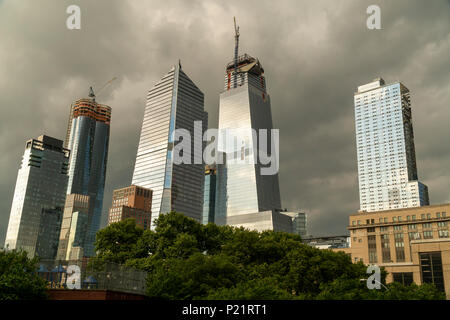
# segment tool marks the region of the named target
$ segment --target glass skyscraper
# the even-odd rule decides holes
[[[257,59],[245,54],[226,65],[225,80],[225,91],[220,94],[219,127],[218,150],[225,158],[225,163],[218,165],[216,204],[216,219],[219,224],[223,224],[233,216],[269,211],[280,211],[281,207],[278,174],[268,175],[261,174],[262,163],[253,160],[258,150],[258,142],[252,134],[252,128],[258,133],[260,129],[267,129],[269,138],[272,127],[272,119],[270,97],[266,89],[266,83],[263,67]],[[236,137],[233,142],[232,136]]]
[[[86,237],[88,227],[89,205],[89,196],[77,194],[69,194],[66,198],[59,240],[58,250],[56,258],[58,260],[77,260],[83,258],[84,254],[84,244]]]
[[[397,82],[386,85],[384,80],[380,78],[370,83],[360,86],[354,96],[356,131],[357,152],[360,201],[360,210],[369,212],[422,206],[429,205],[428,188],[418,180],[411,111],[410,91],[401,83]]]
[[[201,221],[203,205],[204,165],[202,159],[202,154],[204,143],[200,146],[200,152],[192,152],[183,156],[191,157],[191,164],[173,164],[174,134],[175,130],[184,129],[189,131],[192,141],[199,138],[202,142],[203,133],[207,127],[207,114],[204,110],[204,95],[182,69],[180,64],[176,64],[148,93],[146,106],[132,181],[132,184],[153,190],[152,209],[152,229],[159,215],[173,210],[195,219]],[[194,130],[194,121],[203,121],[200,130]]]
[[[207,224],[211,222],[214,223],[215,221],[215,209],[216,187],[216,176],[217,170],[215,165],[208,165],[205,167],[204,186],[203,209],[202,223]]]
[[[63,148],[63,141],[43,135],[36,139],[32,139],[26,142],[26,147],[18,174],[5,243],[5,247],[9,249],[25,249],[30,257],[35,256],[45,259],[55,259],[63,210],[65,200],[68,177],[69,150]]]
[[[84,255],[88,257],[94,255],[94,248],[95,236],[100,227],[102,211],[109,142],[111,113],[111,107],[96,102],[94,93],[91,87],[89,98],[78,100],[71,105],[68,127],[65,145],[71,152],[69,171],[69,178],[67,190],[67,194],[79,194],[89,196],[89,206],[88,229],[84,246]]]

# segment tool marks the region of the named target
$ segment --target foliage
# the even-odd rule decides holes
[[[29,259],[25,251],[7,250],[9,251],[0,250],[0,300],[39,300],[47,298],[46,287],[46,282],[37,275],[37,265],[38,261],[37,258]]]
[[[369,290],[362,279],[367,278],[366,267],[363,263],[352,263],[350,257],[343,253],[317,249],[302,243],[299,236],[278,232],[266,231],[261,233],[228,226],[218,226],[214,224],[203,225],[179,213],[173,212],[159,216],[154,231],[137,228],[132,218],[109,226],[98,233],[96,242],[97,256],[93,261],[97,264],[107,261],[122,263],[148,272],[147,293],[150,298],[175,299],[377,299],[443,299],[442,294],[431,285],[418,286],[414,285],[406,287],[397,283],[387,285],[388,290]],[[381,282],[385,285],[386,272],[382,270]]]

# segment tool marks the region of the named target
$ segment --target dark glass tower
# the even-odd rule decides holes
[[[30,257],[37,256],[43,259],[54,259],[56,252],[64,204],[66,195],[65,191],[67,186],[68,176],[69,150],[63,148],[63,141],[44,135],[27,141],[22,163],[18,173],[5,243],[5,247],[11,249],[24,249]]]
[[[80,99],[71,105],[66,141],[66,148],[71,149],[71,154],[69,170],[69,180],[67,190],[67,194],[77,194],[89,196],[89,204],[88,227],[84,247],[84,255],[88,257],[94,255],[94,248],[95,236],[100,227],[108,153],[110,129],[111,109],[109,106],[103,105],[96,102],[94,93],[91,87],[89,98],[85,99]]]
[[[203,210],[202,224],[207,224],[211,222],[214,223],[215,221],[215,209],[216,187],[216,176],[217,170],[215,165],[207,165],[205,168],[204,187]]]

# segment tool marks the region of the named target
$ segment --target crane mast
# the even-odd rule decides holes
[[[235,39],[235,43],[234,62],[234,88],[238,87],[237,86],[237,82],[238,64],[238,56],[239,38],[239,26],[236,25],[236,20],[234,16]]]

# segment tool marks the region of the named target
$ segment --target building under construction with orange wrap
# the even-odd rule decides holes
[[[109,143],[111,114],[111,109],[109,106],[97,103],[95,99],[95,95],[91,86],[88,98],[79,99],[70,106],[70,112],[65,147],[71,150],[71,155],[69,167],[69,178],[67,194],[77,194],[89,196],[89,204],[88,225],[85,239],[83,247],[84,256],[88,257],[94,255],[94,248],[95,234],[99,230],[101,218],[106,172]]]

